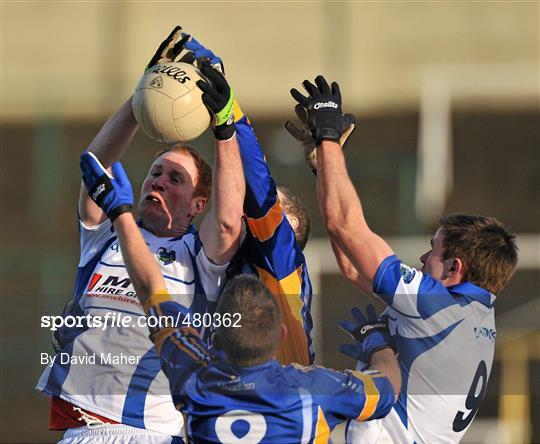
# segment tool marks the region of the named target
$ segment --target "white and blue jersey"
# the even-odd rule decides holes
[[[391,413],[382,420],[366,424],[349,424],[347,442],[451,443],[458,443],[471,423],[484,397],[493,360],[496,334],[493,303],[496,297],[476,285],[466,282],[446,288],[429,275],[405,265],[393,254],[381,263],[373,281],[373,292],[389,306],[383,313],[388,316],[390,330],[397,347],[402,377],[402,387],[398,400]]]
[[[78,317],[89,315],[104,318],[107,314],[121,318],[131,317],[131,322],[127,326],[109,325],[104,329],[89,325],[59,328],[57,337],[61,350],[41,376],[37,388],[52,396],[57,396],[79,407],[112,420],[131,426],[156,431],[171,436],[181,435],[183,420],[181,414],[176,410],[171,397],[168,381],[160,366],[160,362],[149,336],[145,315],[129,278],[115,233],[110,222],[107,220],[98,226],[88,227],[80,222],[81,254],[73,302],[62,315]],[[160,238],[141,228],[142,235],[159,262],[169,292],[185,313],[212,313],[228,264],[217,266],[207,258],[195,228],[191,225],[186,233],[176,238]],[[204,329],[200,333],[206,339],[208,334]]]
[[[395,399],[393,388],[389,380],[379,372],[373,371],[363,373],[358,371],[339,372],[316,366],[306,367],[293,364],[284,367],[275,359],[256,366],[242,367],[232,365],[211,354],[205,343],[200,338],[196,330],[189,327],[177,328],[170,327],[154,330],[152,337],[171,386],[171,391],[176,407],[186,413],[188,442],[199,443],[269,443],[274,444],[311,443],[320,444],[329,442],[330,433],[336,425],[349,419],[364,421],[381,418],[390,411]],[[154,295],[144,307],[150,316],[175,316],[179,309],[177,304],[166,295]]]

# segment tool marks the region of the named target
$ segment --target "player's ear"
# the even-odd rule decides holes
[[[285,324],[281,323],[280,328],[280,341],[281,341],[285,340],[288,335],[288,330]]]
[[[450,258],[444,261],[443,279],[450,279],[459,282],[463,281],[464,271],[465,273],[463,261],[459,258]]]
[[[288,217],[287,217],[290,224],[293,229],[294,230],[296,230],[298,228],[299,224],[299,220],[296,216],[288,215]]]
[[[201,196],[200,196],[193,198],[191,201],[191,206],[189,215],[190,217],[194,217],[199,214],[203,211],[207,202],[207,199]]]

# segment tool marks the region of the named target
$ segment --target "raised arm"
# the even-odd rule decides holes
[[[216,264],[224,264],[232,258],[238,249],[240,242],[245,186],[241,161],[234,120],[234,93],[221,73],[212,67],[209,62],[204,62],[201,67],[201,72],[210,82],[199,81],[198,85],[203,91],[203,101],[214,117],[213,129],[216,139],[216,144],[213,175],[212,198],[211,209],[202,222],[199,232],[207,256]]]
[[[287,220],[283,215],[283,210],[278,199],[275,181],[271,176],[262,150],[248,119],[243,114],[235,99],[234,104],[234,123],[245,179],[245,198],[243,204],[243,211],[247,221],[248,229],[252,236],[245,241],[251,240],[258,245],[249,251],[256,251],[257,258],[252,258],[259,266],[261,262],[267,265],[265,269],[278,279],[284,278],[294,271],[304,260],[300,248],[295,248],[295,238],[294,233]],[[192,36],[184,34],[187,39],[184,46],[190,53],[183,56],[182,61],[196,64],[202,59],[208,60],[211,65],[220,72],[224,74],[224,66],[222,60],[209,49],[205,47]],[[281,254],[284,249],[290,253],[286,255]]]
[[[365,219],[359,197],[349,177],[343,152],[337,143],[329,141],[322,141],[318,148],[318,164],[317,193],[319,206],[325,226],[332,240],[336,245],[347,257],[358,273],[355,283],[366,293],[372,293],[372,281],[379,266],[384,259],[393,254],[392,249],[381,237],[371,231]]]
[[[132,107],[132,97],[130,97],[107,121],[89,145],[86,151],[93,153],[104,167],[110,170],[112,164],[120,160],[124,153],[131,143],[139,126],[133,114]],[[146,70],[156,64],[173,61],[182,49],[182,35],[180,26],[176,26],[168,36],[160,45],[148,64]],[[96,204],[89,198],[87,189],[83,181],[80,192],[78,208],[80,220],[87,226],[96,226],[105,220],[106,216]]]
[[[133,116],[132,107],[132,98],[130,97],[107,121],[89,145],[87,152],[93,153],[100,161],[104,167],[110,168],[112,164],[120,159],[132,141],[135,134],[138,128],[138,124]],[[105,220],[106,216],[103,212],[92,200],[88,195],[88,191],[83,181],[81,185],[78,208],[80,220],[87,226],[94,226],[99,224]]]
[[[365,219],[359,197],[349,177],[342,148],[338,142],[354,120],[352,115],[343,115],[341,109],[341,94],[337,83],[332,83],[332,89],[321,75],[315,79],[316,86],[306,80],[303,84],[308,94],[307,98],[296,90],[291,90],[291,95],[307,110],[307,122],[317,146],[317,193],[319,206],[326,229],[331,239],[350,261],[358,273],[357,285],[365,292],[371,293],[373,279],[379,266],[384,259],[392,254],[391,248],[381,237],[371,231]]]

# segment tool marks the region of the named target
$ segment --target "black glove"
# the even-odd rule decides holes
[[[317,175],[317,167],[316,144],[309,127],[307,123],[307,113],[305,108],[299,104],[295,106],[295,111],[302,124],[300,128],[295,125],[292,121],[287,121],[285,124],[285,128],[289,133],[300,145],[304,153],[305,159],[314,175]],[[344,150],[345,148],[347,140],[354,130],[356,125],[352,122],[349,127],[342,135],[339,143]]]
[[[331,89],[324,77],[320,75],[315,80],[316,86],[306,80],[302,83],[308,93],[308,97],[304,96],[297,90],[293,88],[290,92],[293,97],[305,110],[307,114],[306,121],[316,145],[318,145],[324,140],[328,140],[340,143],[341,136],[355,123],[355,117],[351,114],[342,115],[342,100],[339,85],[333,81]]]
[[[157,64],[162,64],[172,62],[177,58],[184,48],[184,44],[191,36],[181,33],[182,28],[178,24],[171,32],[167,38],[162,42],[153,56],[145,69],[145,71]]]
[[[234,121],[234,93],[228,84],[224,76],[219,71],[212,67],[209,61],[206,60],[201,63],[201,72],[207,80],[201,80],[197,81],[197,86],[203,91],[202,100],[210,112],[213,117],[213,122],[212,126],[216,139],[221,140],[228,140],[236,133],[236,127]]]

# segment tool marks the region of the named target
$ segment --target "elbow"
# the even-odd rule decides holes
[[[329,235],[334,238],[339,238],[339,236],[343,227],[338,218],[331,216],[330,216],[326,218],[325,223],[325,228]]]
[[[218,229],[220,234],[235,237],[239,235],[241,231],[243,212],[241,208],[240,210],[235,212],[231,212],[226,216],[220,218],[218,225]]]
[[[325,227],[329,235],[335,238],[341,239],[345,237],[349,234],[355,231],[358,227],[358,220],[356,220],[347,213],[342,212],[338,211],[327,211],[325,215]]]
[[[345,266],[340,264],[340,270],[343,276],[349,281],[353,284],[356,285],[359,275],[357,271],[354,267],[350,266]]]
[[[350,226],[346,225],[344,220],[339,220],[333,218],[326,221],[325,224],[325,228],[330,238],[336,242],[340,245],[348,245],[356,234],[356,230],[349,228]]]

